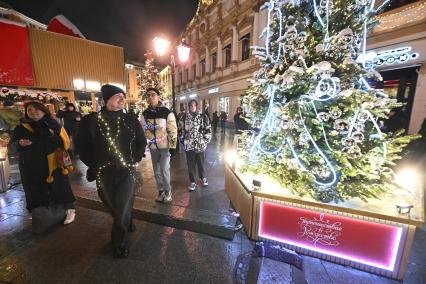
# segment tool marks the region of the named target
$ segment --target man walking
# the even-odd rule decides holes
[[[96,179],[97,188],[99,196],[113,217],[113,223],[111,237],[116,257],[123,258],[127,257],[129,253],[128,232],[135,229],[131,217],[134,201],[136,174],[136,165],[142,158],[146,145],[146,140],[142,127],[136,118],[123,112],[125,98],[123,90],[113,85],[103,85],[101,91],[106,106],[99,112],[87,115],[81,121],[76,138],[76,145],[80,154],[80,158],[88,167],[87,178],[90,182]]]
[[[160,93],[158,89],[154,88],[148,88],[146,93],[149,106],[143,113],[143,126],[150,150],[153,169],[157,184],[158,191],[157,202],[170,203],[172,200],[172,195],[170,181],[170,160],[171,154],[174,154],[176,150],[177,138],[177,128],[175,116],[169,109],[161,105],[160,98]]]
[[[218,112],[216,110],[213,114],[213,132],[216,133],[217,131],[217,127],[219,120]]]
[[[196,173],[196,167],[198,170],[198,175],[201,181],[202,186],[208,186],[208,182],[206,177],[204,168],[205,152],[207,145],[211,140],[211,125],[208,116],[197,111],[198,104],[196,100],[189,100],[188,107],[189,112],[184,116],[183,116],[179,122],[181,131],[180,133],[180,137],[183,142],[186,153],[187,162],[190,184],[188,190],[193,192],[196,188],[196,181],[195,177]]]

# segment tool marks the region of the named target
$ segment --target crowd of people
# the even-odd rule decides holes
[[[14,104],[6,101],[0,115],[0,124],[7,120],[10,125],[7,129],[12,136],[10,147],[14,146],[19,155],[19,167],[28,211],[34,213],[39,208],[48,208],[53,205],[61,207],[64,215],[61,221],[65,225],[73,222],[76,216],[75,200],[67,174],[72,170],[72,165],[66,163],[68,155],[81,160],[87,167],[86,177],[88,181],[95,181],[99,197],[113,218],[111,234],[115,257],[124,258],[129,255],[129,234],[136,229],[132,219],[132,212],[135,195],[135,188],[138,182],[137,166],[144,156],[146,148],[148,148],[158,191],[155,201],[162,203],[170,203],[173,199],[170,174],[170,163],[179,144],[185,152],[188,174],[188,190],[191,192],[209,185],[205,168],[205,152],[219,124],[224,137],[228,115],[225,111],[212,113],[212,122],[207,112],[200,111],[198,101],[193,99],[188,102],[187,111],[181,113],[176,117],[174,112],[162,105],[160,90],[150,87],[146,92],[148,107],[140,114],[133,110],[125,111],[125,92],[118,87],[111,85],[104,85],[101,89],[104,106],[100,111],[82,116],[71,103],[66,104],[64,109],[53,115],[43,103],[36,101],[26,102],[23,115],[10,106]],[[242,107],[238,107],[233,118],[235,133],[239,134],[246,130],[257,130],[249,125]],[[426,139],[422,138],[416,145],[426,145]],[[426,133],[426,121],[421,128],[422,135]]]
[[[158,191],[155,201],[163,203],[172,203],[172,188],[170,182],[170,160],[176,153],[178,143],[184,151],[186,156],[190,193],[200,187],[208,187],[208,182],[205,167],[205,152],[220,121],[221,132],[225,133],[227,117],[227,112],[213,112],[213,132],[211,121],[207,112],[200,111],[197,100],[189,101],[187,111],[175,116],[174,112],[162,105],[160,91],[155,88],[146,89],[147,108],[141,114],[132,109],[125,111],[125,92],[118,87],[111,85],[104,85],[101,89],[104,106],[99,112],[94,112],[83,116],[72,103],[68,103],[54,114],[40,101],[26,102],[23,113],[13,107],[13,102],[5,102],[0,117],[12,125],[8,130],[12,137],[9,147],[15,147],[19,157],[19,167],[26,200],[26,207],[33,217],[39,208],[49,209],[55,206],[62,208],[64,216],[61,222],[66,225],[71,223],[76,219],[75,202],[68,175],[73,168],[71,158],[79,158],[87,167],[86,178],[89,182],[95,181],[99,197],[113,218],[111,237],[115,256],[121,258],[127,257],[129,253],[129,233],[135,230],[132,215],[136,184],[138,183],[136,167],[145,155],[146,147],[149,151]],[[233,119],[237,129],[248,129],[243,122],[242,111],[239,107]]]

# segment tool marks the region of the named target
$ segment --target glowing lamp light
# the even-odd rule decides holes
[[[166,39],[161,37],[155,37],[153,41],[154,43],[154,47],[156,52],[158,56],[163,56],[167,51],[169,47],[170,43],[171,42]]]
[[[231,163],[234,163],[237,157],[236,152],[233,150],[228,150],[225,155],[225,159],[228,164],[231,165],[233,164]]]
[[[100,91],[100,89],[101,87],[99,82],[93,81],[86,81],[86,89],[92,91]]]
[[[80,79],[74,79],[73,81],[74,87],[78,90],[82,90],[84,88],[85,84],[84,80]]]
[[[179,45],[177,49],[178,50],[178,54],[179,60],[183,63],[184,63],[188,60],[190,52],[190,48],[186,45],[183,43]]]
[[[181,101],[186,99],[186,96],[181,96],[180,99]]]
[[[419,187],[420,178],[420,174],[419,173],[416,169],[412,168],[405,168],[395,174],[395,182],[401,186],[401,187],[410,192],[414,190]]]

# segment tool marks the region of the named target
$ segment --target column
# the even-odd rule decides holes
[[[206,53],[205,62],[205,68],[206,74],[209,74],[211,72],[210,63],[210,55],[208,46],[206,46],[205,49],[205,55]]]
[[[258,45],[259,35],[259,14],[256,10],[254,13],[253,28],[253,37],[252,35],[253,40],[252,41],[254,46],[256,46]]]
[[[223,67],[223,48],[222,41],[220,37],[217,37],[217,68],[220,69]]]
[[[237,62],[238,60],[238,35],[236,26],[233,26],[232,29],[233,36],[232,37],[232,54],[231,61],[233,62]]]
[[[199,54],[197,51],[196,56],[196,78],[199,77],[201,77],[200,62],[199,58]]]

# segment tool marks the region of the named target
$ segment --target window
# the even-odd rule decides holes
[[[212,54],[211,57],[211,71],[214,72],[216,71],[217,59],[217,54],[216,52]]]
[[[230,44],[224,47],[224,58],[225,62],[224,66],[227,67],[231,64],[231,44]]]
[[[196,64],[192,65],[192,79],[195,79],[196,77]]]
[[[219,99],[218,110],[220,114],[222,111],[226,112],[229,117],[229,97],[220,97]]]
[[[247,34],[240,38],[242,48],[241,51],[241,60],[243,61],[249,59],[250,53],[250,34]]]
[[[206,71],[206,61],[207,60],[203,59],[200,61],[201,71],[201,76],[203,77],[205,75]]]

